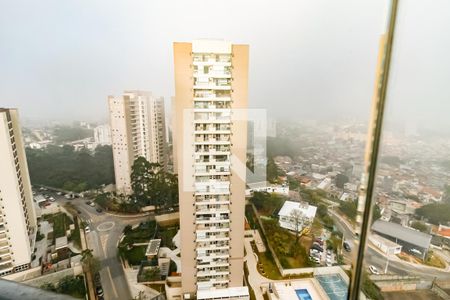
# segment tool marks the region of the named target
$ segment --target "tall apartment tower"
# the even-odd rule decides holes
[[[123,95],[118,97],[110,96],[108,98],[114,163],[116,187],[117,191],[126,195],[131,194],[131,171],[134,160],[141,156],[146,158],[149,162],[158,163],[166,167],[167,159],[165,127],[165,122],[164,101],[162,97],[156,98],[150,92],[140,91],[125,91]]]
[[[111,145],[111,129],[109,125],[110,124],[102,124],[104,125],[100,125],[94,128],[94,141],[96,145]]]
[[[225,299],[225,295],[245,298],[249,295],[247,287],[243,287],[244,269],[243,263],[244,251],[244,216],[247,134],[247,119],[246,115],[248,88],[248,45],[233,45],[227,42],[218,40],[199,40],[192,43],[174,43],[175,90],[174,121],[174,145],[179,185],[181,245],[182,292],[185,299],[196,297],[200,299]]]
[[[23,140],[19,122],[18,113],[16,109],[10,109],[0,108],[0,224],[0,276],[24,270],[29,268],[34,247],[37,226],[36,215]]]

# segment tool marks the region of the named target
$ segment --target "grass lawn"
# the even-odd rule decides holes
[[[123,253],[129,264],[134,265],[138,265],[142,262],[141,261],[146,259],[145,255],[146,247],[147,246],[135,246],[129,250],[125,250]]]
[[[309,241],[310,241],[308,237],[304,237],[297,241],[294,235],[287,230],[279,227],[276,219],[269,220],[267,219],[261,219],[266,233],[266,238],[274,250],[283,268],[295,268],[310,267],[311,263],[309,262],[308,255],[304,246]]]
[[[172,240],[178,231],[178,226],[176,227],[160,227],[157,234],[157,237],[161,239],[161,247],[167,247],[173,250],[174,248],[175,250],[175,245],[174,245]]]
[[[44,215],[42,219],[46,220],[53,225],[54,238],[57,238],[65,236],[70,224],[73,224],[73,221],[64,213],[58,213],[56,214],[52,214]]]
[[[125,244],[142,243],[147,242],[154,237],[155,232],[155,228],[156,222],[154,221],[150,221],[148,222],[142,223],[136,228],[127,233],[126,234],[124,239],[121,244]]]
[[[258,256],[258,272],[262,275],[270,279],[277,280],[282,279],[282,277],[273,259],[269,250],[265,252],[259,253],[256,246],[255,242],[251,242],[252,247],[254,254],[255,252]],[[260,266],[261,264],[262,268],[261,270]]]

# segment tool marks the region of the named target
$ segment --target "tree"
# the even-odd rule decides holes
[[[57,290],[54,284],[50,282],[47,282],[43,284],[39,287],[42,289],[49,291],[56,292]]]
[[[418,221],[413,221],[411,224],[411,228],[413,228],[425,233],[429,233],[429,228],[424,222]]]
[[[93,274],[97,273],[100,270],[101,266],[100,262],[97,258],[93,256],[92,251],[91,249],[86,249],[81,252],[82,256],[81,260],[85,272],[90,272]]]
[[[159,267],[150,267],[145,270],[143,274],[146,281],[152,281],[160,279],[160,271]]]
[[[304,216],[300,210],[296,209],[295,209],[291,211],[290,216],[290,221],[294,228],[294,229],[296,236],[296,244],[298,243],[299,235],[303,225]]]
[[[140,157],[135,160],[132,167],[131,182],[133,192],[132,199],[141,206],[154,205],[157,209],[171,207],[178,203],[178,179],[176,175],[166,172],[161,165],[154,163],[149,163],[144,157]]]
[[[357,200],[353,201],[345,201],[341,202],[339,208],[349,219],[354,220],[356,219],[357,209]]]
[[[426,205],[420,208],[416,209],[416,214],[426,219],[431,223],[436,225],[443,224],[450,222],[450,203],[445,202],[443,203],[434,203]]]
[[[70,295],[75,296],[79,298],[84,298],[86,291],[84,283],[83,277],[79,277],[69,276],[71,275],[63,277],[59,282],[57,288],[57,292]]]
[[[381,210],[379,206],[375,204],[373,207],[372,214],[372,223],[381,218]]]

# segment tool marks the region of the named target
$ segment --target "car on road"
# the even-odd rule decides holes
[[[90,231],[90,230],[89,226],[86,226],[85,229],[85,233],[89,233]]]
[[[411,251],[409,252],[414,253],[420,255],[422,255],[422,252],[417,249],[413,248],[409,250]]]
[[[323,248],[319,245],[317,244],[313,244],[311,248],[312,249],[314,249],[320,252],[323,252]]]
[[[372,274],[377,275],[379,275],[380,274],[378,270],[375,266],[371,265],[369,266],[369,270]]]
[[[311,255],[310,259],[317,264],[320,264],[320,258],[312,256]]]
[[[345,250],[345,251],[350,252],[351,250],[351,248],[349,244],[345,241],[344,240],[343,246]]]

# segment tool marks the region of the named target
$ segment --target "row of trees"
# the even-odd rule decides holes
[[[93,153],[88,150],[75,151],[74,147],[69,145],[65,145],[61,147],[53,145],[49,145],[44,149],[36,149],[26,148],[26,152],[30,176],[33,184],[39,184],[72,191],[79,192],[99,187],[104,184],[114,183],[114,171],[112,151],[111,146],[98,146]]]
[[[131,182],[133,193],[131,197],[132,201],[141,207],[149,205],[153,205],[158,209],[163,209],[172,207],[178,204],[178,179],[176,175],[168,172],[158,163],[150,163],[143,157],[139,157],[133,163],[131,177]]]

